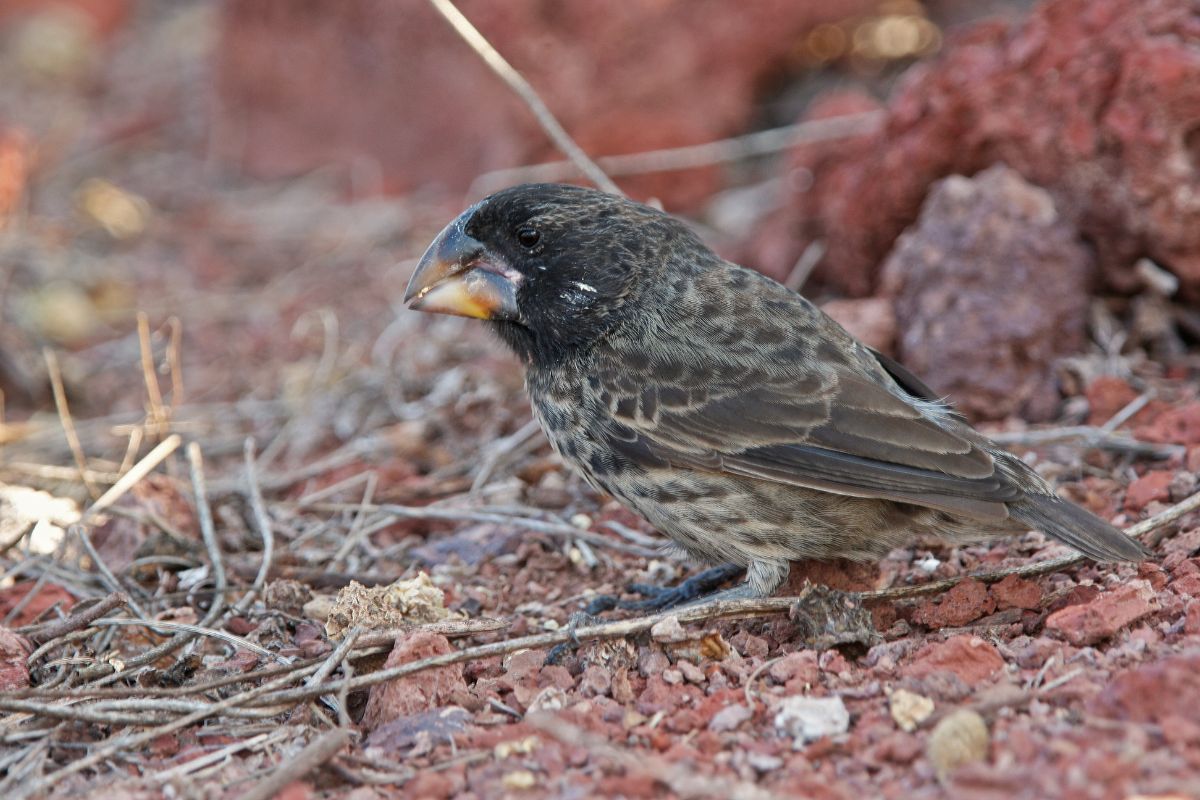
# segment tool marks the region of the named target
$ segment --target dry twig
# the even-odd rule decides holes
[[[459,35],[484,61],[493,72],[503,80],[528,106],[544,131],[554,143],[572,162],[584,176],[602,190],[619,196],[623,194],[619,188],[587,155],[569,135],[553,115],[526,79],[506,61],[503,57],[455,6],[450,0],[430,0],[435,10],[445,18]]]
[[[595,163],[609,175],[624,176],[685,170],[738,161],[779,152],[803,143],[822,141],[860,135],[877,130],[885,115],[884,111],[868,111],[813,120],[705,143],[629,154],[596,157]],[[580,172],[574,162],[568,160],[543,163],[488,172],[477,178],[470,190],[470,195],[488,194],[503,187],[522,182],[558,182],[576,177]]]
[[[269,800],[274,797],[287,785],[304,777],[310,772],[331,760],[354,738],[353,732],[345,728],[339,728],[323,733],[307,745],[294,757],[277,767],[268,777],[261,781],[252,789],[241,796],[240,800]]]

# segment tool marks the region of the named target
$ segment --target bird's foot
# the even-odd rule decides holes
[[[724,564],[704,571],[672,587],[664,587],[647,584],[631,584],[627,590],[643,596],[643,600],[621,600],[611,595],[602,595],[593,599],[585,610],[585,614],[594,615],[617,608],[646,612],[657,612],[685,605],[690,605],[715,599],[733,599],[725,594],[742,592],[743,586],[720,592],[714,591],[722,584],[741,575],[746,568],[730,564]]]
[[[571,614],[565,630],[570,639],[553,647],[548,653],[545,660],[545,664],[558,664],[569,653],[573,652],[581,646],[581,642],[576,633],[579,627],[595,624],[599,621],[589,610]]]

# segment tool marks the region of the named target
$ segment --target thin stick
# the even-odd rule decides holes
[[[255,440],[248,437],[244,443],[244,460],[246,476],[247,492],[256,528],[263,542],[262,561],[251,588],[238,602],[235,607],[238,613],[244,612],[257,596],[261,594],[271,567],[275,543],[273,530],[270,518],[266,510],[256,471]]]
[[[79,478],[78,468],[14,461],[0,465],[0,471],[17,473],[33,478],[56,481],[73,481]],[[97,484],[112,485],[122,478],[120,472],[106,472],[89,469],[87,473],[90,479]]]
[[[239,741],[213,752],[168,769],[147,776],[148,780],[162,783],[184,776],[208,766],[219,762],[238,752],[272,744],[290,735],[290,731],[285,729],[270,733],[264,733],[245,740]]]
[[[227,580],[223,562],[213,523],[211,508],[208,501],[203,465],[203,457],[199,444],[191,441],[187,448],[196,509],[203,540],[209,555],[214,575],[215,591],[212,607],[206,617],[216,618],[223,608],[227,585]]]
[[[45,624],[21,628],[16,631],[25,636],[32,642],[36,644],[48,643],[57,638],[82,628],[128,602],[128,598],[123,592],[113,592],[87,608],[61,620]]]
[[[522,516],[476,511],[457,510],[429,507],[406,506],[387,504],[364,506],[360,504],[319,503],[308,506],[316,510],[328,510],[337,511],[361,509],[376,513],[387,514],[400,519],[422,519],[492,523],[514,525],[551,536],[570,540],[579,539],[590,544],[644,557],[657,557],[661,555],[660,551],[619,541],[565,524],[542,521]]]
[[[178,317],[172,315],[168,320],[168,324],[171,330],[167,354],[168,363],[171,380],[171,409],[173,410],[184,402],[184,393],[181,362],[182,323]]]
[[[129,433],[129,439],[125,454],[118,470],[119,474],[126,472],[132,466],[145,437],[145,427],[133,427]]]
[[[71,415],[57,357],[51,349],[47,348],[43,351],[54,400],[68,446],[76,463],[80,478],[92,498],[96,498],[100,493],[90,479],[86,458]]]
[[[1028,431],[1000,432],[989,434],[989,438],[995,442],[1005,446],[1016,445],[1033,446],[1081,438],[1086,446],[1159,458],[1166,458],[1184,452],[1185,448],[1179,445],[1157,444],[1142,442],[1126,435],[1108,432],[1097,426],[1068,426]]]
[[[279,766],[267,777],[241,796],[240,800],[271,800],[287,785],[302,778],[310,772],[328,762],[352,740],[354,734],[350,729],[338,728],[323,733],[305,747],[295,756]]]
[[[543,130],[560,150],[572,161],[582,174],[599,188],[614,195],[623,196],[622,191],[584,152],[559,123],[526,79],[515,70],[455,6],[450,0],[430,0],[431,4],[438,13],[445,18],[459,35],[484,61],[528,106]]]
[[[488,483],[497,467],[508,457],[517,451],[534,437],[540,429],[539,423],[535,420],[529,420],[517,431],[496,443],[488,452],[474,479],[470,488],[470,494],[476,494]]]
[[[120,478],[83,513],[80,522],[86,522],[92,517],[108,508],[145,477],[179,446],[182,440],[179,435],[173,434],[162,441]]]
[[[140,310],[137,315],[137,328],[139,343],[141,368],[148,395],[151,424],[156,435],[162,432],[169,416],[165,408],[154,365],[153,351],[150,335],[148,314]]]
[[[50,787],[59,783],[66,777],[90,768],[122,753],[136,752],[138,748],[153,741],[157,737],[182,729],[231,709],[241,707],[261,696],[278,689],[294,680],[294,675],[289,673],[252,689],[240,693],[167,723],[132,734],[112,737],[93,749],[89,754],[35,780],[24,782],[9,797],[13,800],[23,800],[40,795]]]
[[[81,524],[75,524],[70,526],[68,530],[77,536],[96,569],[99,573],[102,581],[108,588],[111,593],[124,593],[124,588],[116,576],[106,564],[92,542],[86,526]],[[127,605],[133,610],[137,617],[143,620],[149,619],[149,615],[141,605],[131,597],[127,597]]]
[[[848,137],[868,133],[878,128],[885,115],[883,111],[869,111],[814,120],[700,144],[628,154],[596,157],[595,163],[609,175],[633,175],[684,170],[737,161],[778,152],[802,143]],[[471,188],[470,195],[483,194],[519,182],[554,182],[569,179],[577,175],[579,171],[573,161],[556,161],[488,172],[479,177]]]
[[[118,618],[105,618],[96,621],[95,625],[124,626],[138,626],[156,630],[183,632],[216,639],[227,642],[235,647],[244,649],[261,657],[287,663],[284,657],[243,638],[218,629],[197,625],[161,620],[138,620]]]
[[[338,568],[341,564],[366,538],[363,525],[367,517],[365,509],[372,503],[379,476],[372,470],[365,473],[366,477],[366,482],[359,510],[355,513],[354,518],[342,544],[338,549],[330,562],[331,568]]]
[[[1154,397],[1156,392],[1152,389],[1141,394],[1112,416],[1099,430],[1105,434],[1111,434],[1145,407]]]

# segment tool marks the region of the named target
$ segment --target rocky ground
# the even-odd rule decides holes
[[[932,543],[892,553],[881,565],[796,564],[786,594],[804,594],[806,582],[865,594],[853,641],[840,642],[787,609],[735,618],[660,619],[569,641],[570,619],[598,594],[626,594],[629,582],[675,582],[697,568],[661,555],[654,530],[568,473],[530,423],[517,366],[476,324],[403,312],[398,302],[416,257],[485,170],[550,155],[520,111],[430,17],[409,29],[363,1],[293,15],[280,3],[75,3],[86,15],[0,1],[0,575],[0,796],[87,794],[103,781],[106,797],[236,797],[273,779],[286,797],[591,797],[1182,798],[1200,795],[1200,513],[1191,511],[1145,534],[1156,556],[1140,566],[1075,565],[1046,575],[1015,571],[1067,553],[1040,535],[953,550]],[[1197,19],[1187,3],[1054,0],[1002,21],[943,32],[936,21],[961,12],[952,2],[890,11],[865,3],[833,18],[800,4],[768,35],[712,24],[713,7],[689,28],[663,3],[636,4],[588,39],[576,82],[544,83],[594,21],[582,2],[559,18],[515,2],[502,12],[462,3],[597,154],[695,143],[748,130],[812,90],[800,78],[843,32],[874,31],[893,15],[936,30],[938,53],[892,79],[835,54],[830,60],[883,100],[841,90],[806,105],[808,117],[874,110],[870,131],[743,164],[626,180],[626,188],[686,213],[721,251],[804,287],[858,335],[900,357],[1080,504],[1127,527],[1192,498],[1200,471],[1200,369],[1196,231]],[[663,49],[631,108],[614,92],[629,56],[616,32],[636,22],[651,41],[689,29],[689,46]],[[475,112],[466,141],[438,141],[463,107],[413,114],[408,98],[452,96],[458,86]],[[715,53],[727,69],[695,78],[711,105],[676,114],[669,88]],[[394,36],[412,36],[421,73],[409,75],[398,51],[362,61]],[[927,595],[916,587],[975,573],[991,575]],[[143,478],[118,483],[137,463],[152,467]],[[382,146],[381,118],[403,132]],[[449,663],[403,667],[441,653]],[[558,53],[539,74],[535,54]]]

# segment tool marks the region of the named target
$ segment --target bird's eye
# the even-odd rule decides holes
[[[517,239],[521,246],[528,248],[532,248],[538,244],[541,237],[540,232],[532,228],[523,228],[517,231]]]

